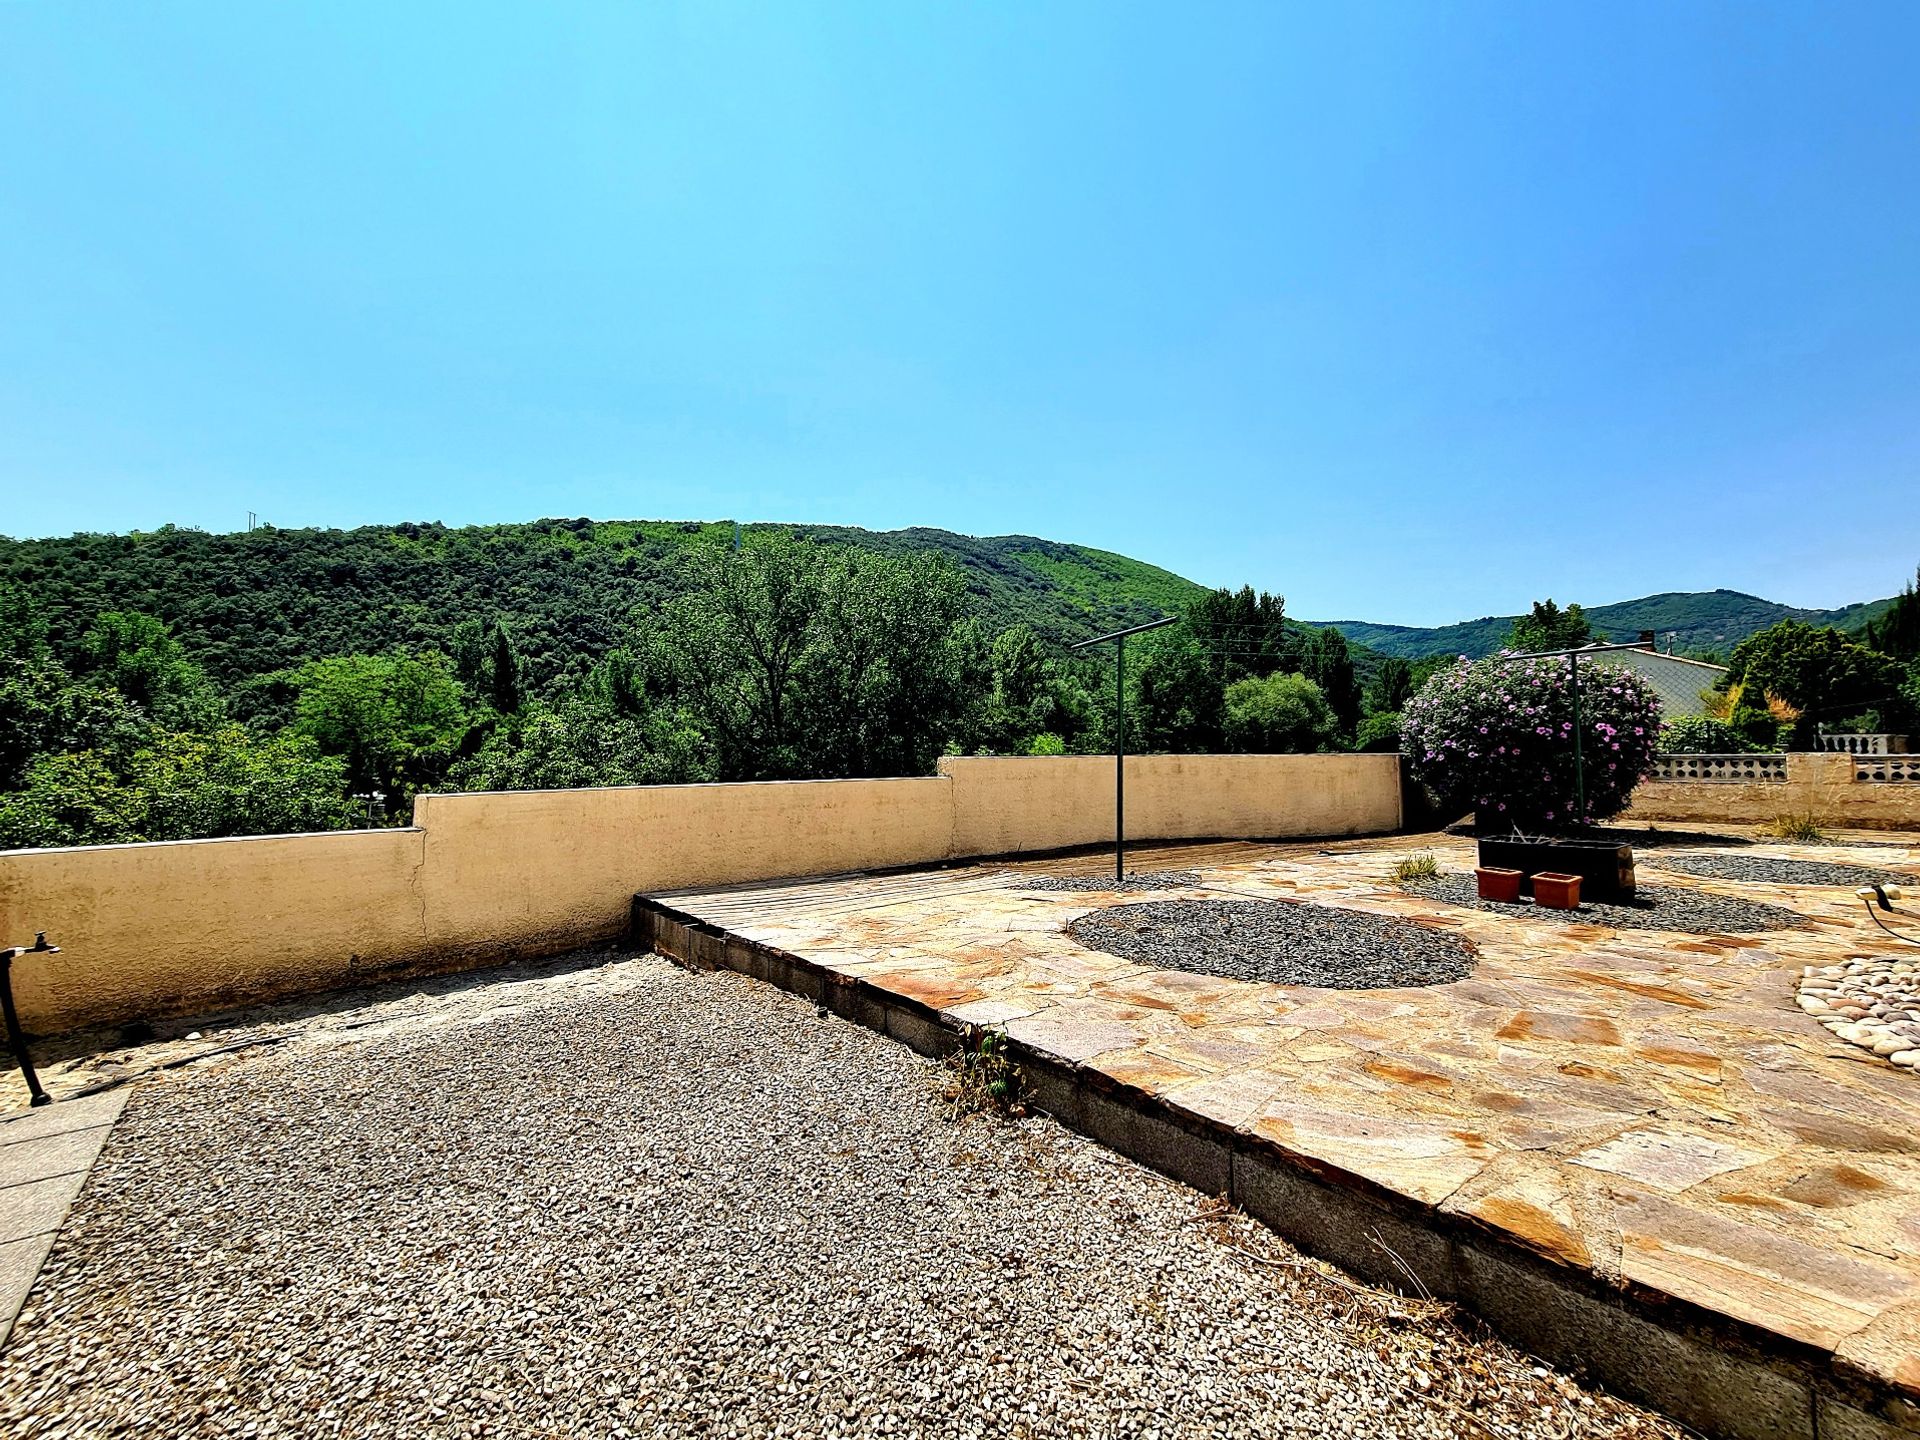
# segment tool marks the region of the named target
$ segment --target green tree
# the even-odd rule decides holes
[[[1361,711],[1361,695],[1347,639],[1339,630],[1328,627],[1319,631],[1307,653],[1305,673],[1320,689],[1334,717],[1337,732],[1350,737],[1356,729]]]
[[[1367,695],[1367,710],[1383,714],[1398,712],[1415,691],[1413,666],[1408,660],[1398,657],[1388,657],[1381,664]]]
[[[1026,624],[1004,628],[993,638],[989,655],[993,703],[1007,714],[1025,717],[1040,697],[1046,680],[1046,656],[1035,633]]]
[[[322,755],[310,738],[290,732],[261,738],[231,723],[206,734],[166,734],[135,756],[128,783],[144,797],[146,839],[164,839],[296,833],[343,828],[350,823],[345,768],[339,758]]]
[[[1733,754],[1750,752],[1761,748],[1751,742],[1748,734],[1728,722],[1705,715],[1687,715],[1665,722],[1660,730],[1660,748],[1663,752],[1679,754]]]
[[[119,693],[164,726],[177,729],[204,728],[218,722],[224,709],[204,674],[161,620],[143,613],[109,611],[98,615],[80,642],[81,674],[91,682]]]
[[[496,621],[493,627],[486,676],[486,697],[493,710],[502,715],[517,715],[524,702],[522,661],[510,635],[505,626]]]
[[[1072,670],[1050,655],[1031,629],[1023,624],[1003,628],[985,648],[985,689],[968,729],[967,748],[1007,754],[1028,753],[1035,735],[1050,734],[1063,745],[1086,730],[1087,697],[1079,693]]]
[[[713,779],[711,748],[690,715],[660,709],[637,715],[622,711],[592,695],[584,695],[555,709],[534,705],[519,726],[494,730],[475,754],[457,761],[449,778],[460,790],[520,790],[698,782]]]
[[[1866,625],[1862,637],[1866,646],[1903,661],[1920,660],[1920,594],[1914,582],[1908,582],[1886,612]],[[1920,582],[1920,571],[1916,571],[1916,580]]]
[[[1356,734],[1354,748],[1359,752],[1392,753],[1401,750],[1401,737],[1402,717],[1400,711],[1372,711],[1362,718]]]
[[[1187,635],[1211,660],[1222,689],[1240,677],[1301,669],[1305,644],[1297,628],[1286,623],[1284,597],[1244,586],[1238,591],[1222,588],[1205,593],[1189,605],[1184,618]]]
[[[120,768],[99,750],[41,755],[30,765],[21,788],[0,796],[0,847],[73,845],[303,832],[342,828],[349,820],[341,761],[320,755],[309,740],[289,734],[260,740],[238,725],[228,725],[208,734],[158,732]]]
[[[322,753],[340,757],[354,792],[380,794],[396,816],[406,797],[442,778],[470,729],[460,686],[443,656],[430,652],[420,654],[347,655],[312,662],[295,672],[296,699],[294,729],[312,739]]]
[[[1141,751],[1167,753],[1211,753],[1225,748],[1225,684],[1221,677],[1222,657],[1208,652],[1191,635],[1176,633],[1151,645],[1134,670],[1130,716],[1130,747]]]
[[[1327,747],[1336,733],[1338,721],[1319,686],[1302,674],[1276,673],[1264,678],[1244,677],[1227,688],[1225,702],[1227,738],[1236,750],[1258,753],[1310,753]]]
[[[1724,686],[1740,685],[1746,697],[1765,696],[1782,701],[1800,714],[1794,742],[1809,745],[1815,727],[1873,708],[1899,708],[1903,671],[1897,661],[1853,641],[1831,626],[1817,627],[1789,619],[1752,634],[1734,648]]]
[[[589,675],[584,691],[602,706],[620,715],[635,716],[645,713],[659,688],[649,675],[648,667],[640,655],[625,647],[617,647],[605,656]]]
[[[148,714],[111,687],[77,681],[56,658],[48,642],[48,630],[35,605],[19,590],[0,586],[0,792],[22,788],[29,766],[39,755],[96,751],[103,766],[123,766],[128,756],[147,740],[154,727]]]
[[[926,773],[964,724],[983,687],[984,648],[975,629],[963,623],[965,584],[948,561],[922,552],[901,557],[774,536],[735,550],[704,551],[695,560],[693,587],[665,606],[637,648],[658,658],[662,697],[693,716],[715,744],[717,773],[726,780]]]
[[[1528,615],[1517,619],[1509,632],[1507,649],[1529,652],[1576,648],[1595,642],[1596,637],[1582,607],[1577,603],[1571,603],[1563,610],[1551,598],[1534,602]]]

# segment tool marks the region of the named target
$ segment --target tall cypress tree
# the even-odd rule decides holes
[[[1320,687],[1343,733],[1351,737],[1357,725],[1361,707],[1361,696],[1348,644],[1344,634],[1330,627],[1320,631],[1307,658],[1310,666],[1307,673]]]
[[[509,633],[501,623],[495,622],[491,638],[491,653],[487,675],[489,704],[499,713],[509,715],[519,713],[523,703],[523,685],[522,662]]]

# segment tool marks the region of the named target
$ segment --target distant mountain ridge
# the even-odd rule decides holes
[[[1892,602],[1892,597],[1828,610],[1792,607],[1738,591],[1720,589],[1704,592],[1666,592],[1586,609],[1594,629],[1614,640],[1633,641],[1642,631],[1653,630],[1660,648],[1685,652],[1728,651],[1749,635],[1787,618],[1852,631],[1882,613]],[[1458,654],[1479,658],[1499,650],[1517,616],[1494,616],[1437,627],[1413,627],[1344,620],[1307,622],[1340,630],[1348,639],[1391,656],[1413,659],[1439,654]]]
[[[139,609],[165,619],[218,682],[230,685],[323,655],[444,646],[462,619],[497,617],[509,623],[542,691],[578,682],[599,656],[624,641],[634,620],[679,590],[689,548],[732,544],[736,527],[729,521],[543,519],[524,523],[454,527],[432,523],[214,533],[168,526],[155,531],[0,540],[0,585],[19,585],[39,603],[61,653],[69,652],[94,616],[105,609]],[[926,527],[881,532],[823,525],[747,524],[744,536],[775,531],[892,553],[935,550],[956,565],[971,592],[973,613],[992,628],[1022,621],[1055,645],[1184,610],[1206,588],[1168,570],[1116,553],[1024,535],[974,537]],[[1785,617],[1855,629],[1891,604],[1891,598],[1832,610],[1800,609],[1731,590],[1666,593],[1589,609],[1596,628],[1619,640],[1654,630],[1663,649],[1726,651],[1747,635]],[[1490,617],[1439,627],[1394,626],[1361,621],[1299,622],[1332,627],[1348,636],[1362,680],[1371,678],[1384,656],[1493,653],[1507,635],[1513,617]]]

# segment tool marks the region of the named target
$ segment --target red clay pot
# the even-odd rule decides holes
[[[1549,908],[1572,910],[1579,908],[1582,877],[1565,873],[1543,872],[1532,875],[1532,888],[1536,904]]]
[[[1479,898],[1500,903],[1513,904],[1519,902],[1523,872],[1513,869],[1478,867],[1475,872]]]

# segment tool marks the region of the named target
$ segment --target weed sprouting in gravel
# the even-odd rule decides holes
[[[1778,839],[1803,843],[1815,843],[1823,841],[1828,837],[1813,813],[1799,814],[1783,813],[1763,827],[1763,833]]]
[[[1015,1119],[1026,1115],[1021,1072],[1007,1054],[1008,1039],[1004,1031],[969,1027],[959,1048],[947,1059],[948,1082],[944,1094],[951,1107],[951,1117],[956,1123],[979,1113]]]
[[[1412,880],[1436,878],[1442,873],[1434,854],[1429,851],[1401,858],[1393,867],[1392,878],[1398,883]]]

